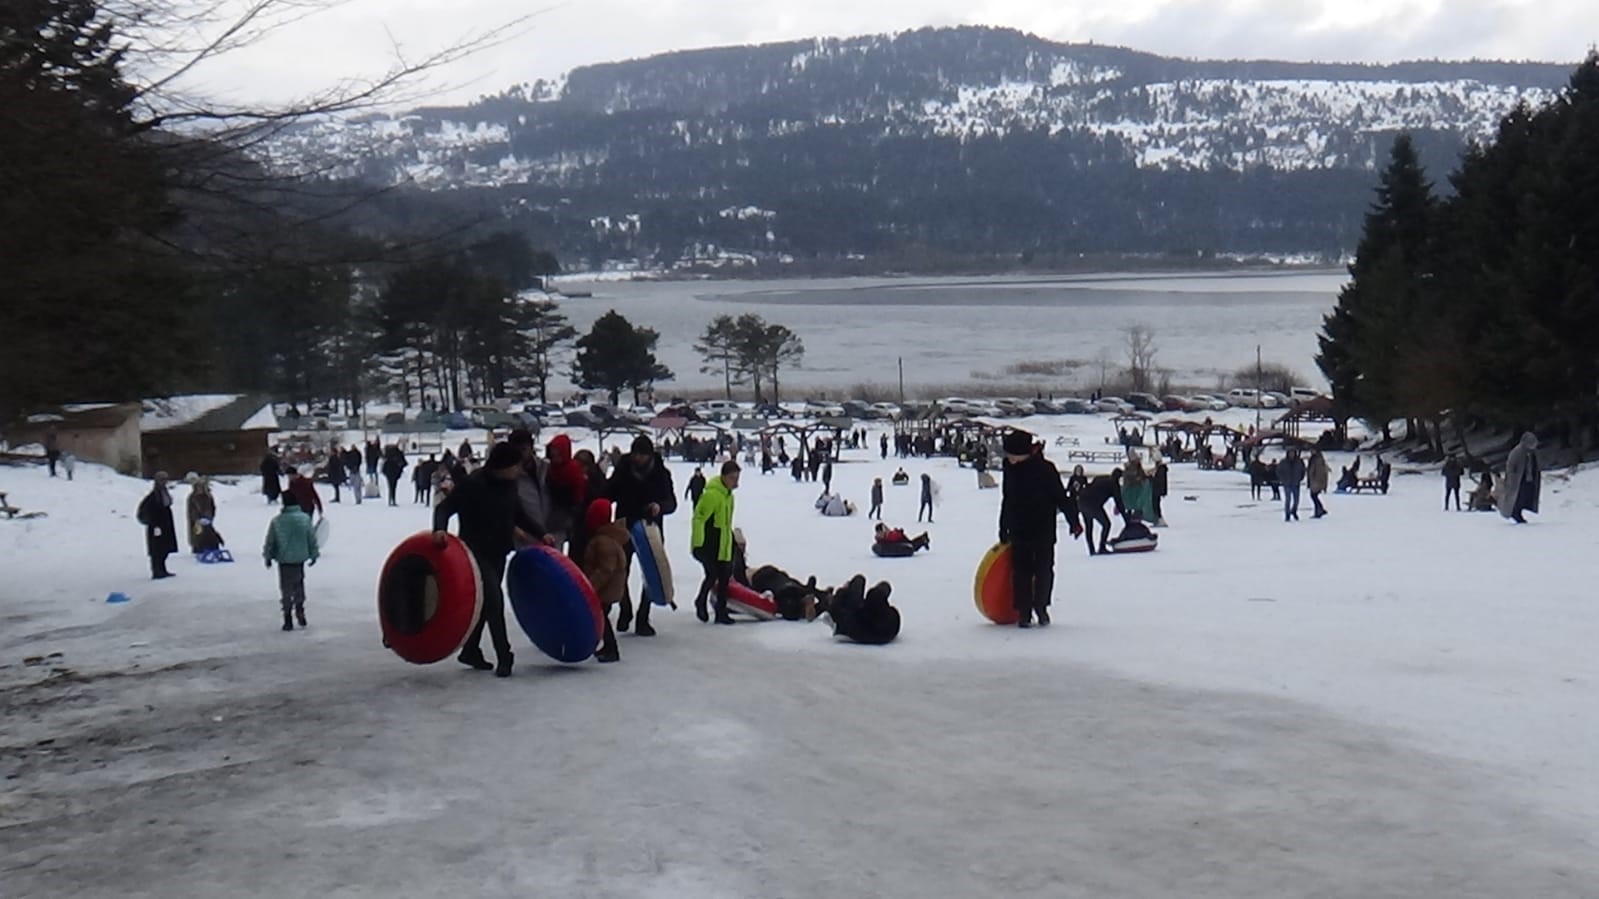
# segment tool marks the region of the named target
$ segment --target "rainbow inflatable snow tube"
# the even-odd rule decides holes
[[[636,522],[628,529],[636,556],[639,562],[646,589],[653,604],[664,606],[673,604],[675,598],[673,576],[659,527],[653,524]]]
[[[770,594],[758,592],[751,588],[735,581],[730,581],[728,591],[728,604],[731,610],[741,612],[761,620],[771,620],[778,617],[778,605]]]
[[[978,567],[974,582],[974,598],[977,609],[985,618],[998,625],[1014,625],[1020,620],[1014,606],[1013,570],[1010,544],[1002,543],[995,545],[985,554]]]
[[[479,567],[465,544],[451,534],[442,548],[436,545],[430,531],[408,537],[392,551],[383,566],[378,589],[378,611],[385,644],[404,660],[417,664],[432,664],[458,651],[474,626],[481,610],[483,592]]]
[[[517,621],[534,645],[551,658],[564,663],[579,663],[592,656],[604,632],[604,613],[599,599],[589,581],[570,559],[547,546],[534,545],[518,551],[509,564],[507,577],[507,592]]]

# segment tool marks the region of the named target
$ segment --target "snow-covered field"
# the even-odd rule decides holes
[[[1524,528],[1487,514],[1443,513],[1437,473],[1397,471],[1391,496],[1330,497],[1330,518],[1287,525],[1271,502],[1251,503],[1244,476],[1174,467],[1161,548],[1151,556],[1093,559],[1063,533],[1053,627],[1028,631],[986,625],[971,606],[971,572],[994,538],[998,491],[977,491],[973,473],[942,461],[904,463],[912,475],[930,470],[943,492],[929,552],[904,561],[873,558],[867,519],[821,519],[810,506],[818,487],[748,472],[737,502],[752,558],[836,585],[857,572],[891,581],[906,624],[900,641],[881,649],[834,643],[824,622],[701,626],[688,609],[656,615],[657,638],[621,637],[621,664],[548,665],[513,627],[517,674],[506,682],[456,666],[409,667],[380,647],[375,616],[375,573],[390,546],[428,521],[419,506],[330,505],[333,540],[308,578],[310,630],[280,633],[274,577],[257,557],[269,510],[249,482],[220,488],[217,524],[239,561],[228,567],[175,559],[176,579],[149,583],[134,509],[146,486],[87,466],[71,484],[34,469],[0,468],[0,492],[48,518],[0,523],[0,896],[38,896],[1153,897],[1599,896],[1599,725],[1595,721],[1599,626],[1593,591],[1599,473],[1546,477],[1543,515]],[[874,449],[846,453],[834,485],[863,506],[871,479],[894,471]],[[693,590],[686,508],[667,522],[681,593]],[[1109,426],[1094,417],[1028,421],[1100,445]],[[914,488],[888,488],[887,519],[916,531]]]

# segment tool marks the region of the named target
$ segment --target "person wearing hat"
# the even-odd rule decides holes
[[[704,576],[695,600],[696,615],[702,623],[710,620],[707,604],[709,592],[714,588],[716,595],[715,621],[719,624],[734,624],[727,608],[729,584],[733,574],[735,559],[734,499],[733,492],[738,488],[741,468],[737,460],[729,460],[722,465],[721,474],[708,480],[704,492],[694,508],[691,543],[693,555],[703,564]]]
[[[1054,555],[1057,528],[1055,518],[1057,513],[1067,516],[1074,539],[1082,533],[1077,502],[1069,495],[1056,466],[1043,458],[1041,445],[1035,448],[1030,432],[1013,430],[1002,440],[1005,459],[1003,467],[1002,501],[999,520],[999,540],[1011,546],[1013,579],[1013,604],[1019,616],[1018,627],[1031,628],[1035,615],[1039,625],[1046,626],[1050,623],[1049,607],[1054,577]]]
[[[629,454],[618,457],[607,485],[607,495],[615,505],[616,517],[625,522],[628,528],[639,522],[661,526],[664,517],[677,511],[677,497],[671,474],[648,436],[641,434],[634,439]],[[633,633],[639,636],[652,636],[656,633],[650,623],[650,597],[642,594],[637,606],[637,623]],[[632,608],[628,597],[624,596],[617,622],[617,630],[626,631],[632,622]],[[633,556],[629,546],[629,560]]]
[[[619,661],[619,650],[609,615],[611,608],[619,603],[626,592],[628,568],[627,549],[631,542],[625,523],[613,520],[613,507],[610,501],[602,498],[593,500],[586,511],[583,530],[588,536],[584,543],[581,568],[593,587],[606,614],[601,647],[595,657],[600,662],[606,663]]]
[[[167,486],[169,478],[165,471],[159,471],[154,475],[152,491],[145,496],[138,507],[136,515],[137,521],[145,527],[147,550],[150,560],[152,578],[157,580],[175,576],[166,569],[166,560],[169,555],[178,551],[172,507],[173,500]]]
[[[481,615],[457,658],[462,663],[478,670],[493,668],[498,677],[509,677],[514,661],[507,636],[502,585],[507,559],[518,543],[551,542],[540,523],[527,516],[518,500],[516,482],[523,469],[523,451],[504,442],[490,449],[485,466],[459,481],[433,512],[434,542],[441,547],[446,544],[448,522],[452,516],[459,516],[459,537],[473,554],[481,574],[483,598]],[[486,623],[496,654],[496,664],[489,665],[479,644]]]

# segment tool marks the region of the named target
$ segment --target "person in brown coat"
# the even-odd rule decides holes
[[[1327,515],[1327,510],[1320,500],[1320,496],[1327,491],[1330,474],[1330,468],[1320,449],[1313,451],[1307,467],[1306,482],[1314,508],[1314,518],[1318,519]]]
[[[197,540],[205,527],[210,527],[216,515],[216,501],[211,493],[208,479],[201,477],[194,481],[186,503],[188,531],[187,538],[191,552],[198,552],[203,548],[197,545]]]
[[[619,660],[619,650],[610,618],[610,610],[621,601],[626,592],[628,569],[627,548],[630,538],[626,522],[612,520],[612,503],[605,499],[597,499],[589,504],[584,523],[587,536],[581,561],[581,568],[593,587],[602,605],[605,615],[604,633],[601,646],[595,657],[599,662],[614,662]]]

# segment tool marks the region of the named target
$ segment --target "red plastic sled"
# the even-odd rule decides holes
[[[778,617],[778,608],[774,598],[737,582],[729,582],[728,604],[731,610],[742,612],[762,620],[771,620]]]

